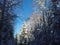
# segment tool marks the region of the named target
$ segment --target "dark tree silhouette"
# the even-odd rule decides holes
[[[19,6],[21,2],[21,0],[0,0],[0,45],[16,45],[14,41],[13,32],[14,31],[13,27],[13,23],[16,17],[17,17],[13,12],[14,7]]]

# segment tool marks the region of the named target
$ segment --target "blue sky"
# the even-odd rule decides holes
[[[21,26],[26,18],[27,20],[28,18],[31,14],[33,10],[32,9],[32,0],[23,0],[23,3],[21,8],[17,8],[15,11],[17,15],[23,14],[22,15],[25,17],[21,19],[21,17],[20,17],[17,19],[16,20],[14,26],[14,31],[15,29],[14,34],[14,36],[18,33],[20,32]],[[24,20],[23,21],[23,19],[24,19]]]

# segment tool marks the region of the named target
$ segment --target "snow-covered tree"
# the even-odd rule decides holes
[[[33,40],[33,35],[32,35],[30,30],[28,29],[27,24],[28,23],[23,23],[22,27],[20,31],[21,32],[17,34],[17,38],[18,44],[25,44],[23,45],[28,44],[28,42]]]

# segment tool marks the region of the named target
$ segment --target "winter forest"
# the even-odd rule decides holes
[[[60,13],[60,0],[0,0],[0,45],[60,45],[60,15],[59,17]]]

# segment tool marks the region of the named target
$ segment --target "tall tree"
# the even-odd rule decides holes
[[[19,4],[20,6],[21,0],[0,0],[0,45],[16,45],[14,43],[13,30],[14,32],[13,27],[13,22],[16,17],[16,16],[13,12],[14,7],[18,6]]]
[[[60,30],[60,18],[59,20],[60,16],[60,0],[51,0],[52,4],[51,3],[52,7],[51,6],[54,18],[53,16],[52,20],[52,23],[51,28],[52,26],[51,30],[52,28],[51,39],[51,44],[54,45],[60,45],[60,32],[59,34]],[[52,41],[52,39],[53,39],[53,40]]]

